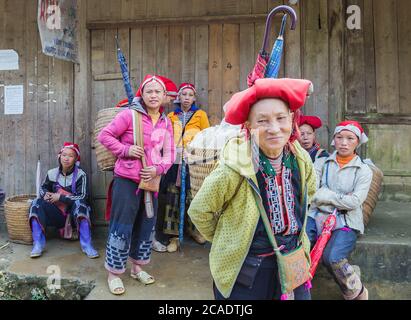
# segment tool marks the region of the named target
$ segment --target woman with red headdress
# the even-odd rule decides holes
[[[179,235],[180,213],[181,179],[181,169],[182,157],[184,156],[187,145],[192,141],[197,133],[209,127],[209,121],[206,112],[200,109],[195,105],[196,97],[196,90],[194,85],[190,83],[182,83],[179,88],[178,93],[178,98],[175,102],[175,110],[167,115],[171,121],[173,126],[174,137],[177,153],[177,163],[175,163],[165,177],[162,183],[162,189],[165,194],[162,211],[164,211],[163,237],[162,242],[169,243],[166,249],[169,252],[176,252],[179,244],[178,235]],[[187,231],[196,242],[202,244],[206,241],[196,229],[186,214],[187,226]],[[186,210],[188,209],[191,201],[189,168],[186,163]],[[165,238],[171,236],[170,242]]]
[[[203,236],[212,243],[209,259],[211,272],[214,282],[214,294],[216,299],[248,300],[253,299],[263,300],[282,299],[310,299],[309,281],[310,245],[305,230],[307,214],[307,204],[315,191],[316,178],[312,162],[308,154],[297,141],[299,109],[304,105],[308,94],[312,91],[312,84],[309,80],[293,79],[257,79],[253,86],[234,95],[226,105],[225,121],[234,125],[244,125],[246,135],[230,139],[221,151],[219,165],[207,176],[192,202],[188,212],[193,222]],[[291,264],[287,257],[293,257]]]
[[[309,153],[317,173],[317,187],[319,182],[322,168],[326,158],[329,156],[328,152],[324,149],[320,149],[320,144],[318,143],[315,130],[321,128],[322,122],[320,118],[315,116],[309,116],[301,115],[299,120],[299,124],[300,136],[298,140],[302,147]]]
[[[45,179],[40,189],[40,198],[34,200],[31,205],[29,211],[29,218],[33,239],[33,248],[30,256],[33,258],[41,256],[46,244],[45,232],[47,227],[54,227],[58,228],[62,237],[69,239],[76,238],[73,234],[73,226],[79,234],[81,249],[89,258],[96,258],[99,256],[97,251],[93,247],[91,243],[90,223],[90,207],[87,203],[88,194],[87,177],[86,173],[79,167],[80,163],[80,153],[79,146],[71,142],[65,142],[58,155],[58,160],[59,166],[48,171]]]
[[[362,160],[357,152],[358,147],[369,140],[360,124],[355,121],[343,121],[335,128],[332,144],[336,149],[334,153],[326,159],[321,175],[320,186],[313,198],[307,223],[307,231],[310,241],[314,244],[318,235],[322,232],[322,227],[327,217],[337,209],[337,223],[323,252],[322,261],[339,286],[346,300],[368,300],[368,292],[360,280],[360,275],[356,273],[352,265],[348,262],[348,258],[355,247],[358,234],[364,234],[364,226],[362,210],[362,204],[366,200],[372,179],[372,170]]]
[[[109,271],[108,282],[110,292],[117,295],[126,292],[123,283],[119,276],[125,272],[127,260],[132,262],[131,277],[147,285],[153,283],[156,279],[141,268],[150,262],[152,243],[154,237],[157,206],[157,194],[152,198],[154,215],[148,214],[150,211],[145,202],[144,190],[139,189],[139,185],[143,182],[147,183],[166,173],[171,166],[175,159],[175,149],[173,141],[173,134],[171,122],[165,115],[161,106],[166,96],[166,87],[163,81],[157,76],[147,75],[139,88],[140,96],[135,97],[135,103],[122,111],[99,133],[98,140],[118,158],[115,165],[113,182],[110,197],[111,204],[109,234],[106,249],[105,268]],[[137,125],[140,125],[143,138],[143,146],[135,144],[135,134]],[[147,162],[147,166],[143,167],[143,156]]]

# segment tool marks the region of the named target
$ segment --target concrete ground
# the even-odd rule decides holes
[[[200,300],[213,299],[212,288],[212,281],[208,263],[209,244],[202,246],[187,238],[182,251],[175,253],[153,253],[152,262],[145,269],[156,278],[156,282],[148,287],[129,277],[129,268],[122,278],[127,292],[121,296],[113,296],[108,292],[104,265],[104,251],[106,236],[106,229],[100,228],[94,231],[94,243],[100,254],[100,258],[92,260],[87,258],[80,250],[78,241],[73,242],[59,239],[53,232],[48,238],[46,251],[41,258],[33,259],[29,257],[31,246],[22,245],[11,243],[6,247],[0,250],[0,268],[19,275],[26,275],[49,276],[46,269],[50,266],[59,266],[63,278],[77,278],[81,280],[95,280],[95,287],[85,299],[134,299],[143,300],[147,299],[164,300],[189,299]],[[352,258],[353,263],[360,265],[363,279],[370,290],[370,299],[411,299],[411,214],[410,203],[388,202],[379,202],[370,224],[366,230],[366,235],[360,238]],[[318,277],[314,280],[313,299],[341,299],[338,289],[324,270],[320,268],[318,272]],[[0,248],[8,242],[7,233],[0,230]]]

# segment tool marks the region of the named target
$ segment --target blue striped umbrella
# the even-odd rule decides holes
[[[279,35],[274,44],[270,58],[266,68],[265,77],[266,78],[277,78],[280,70],[282,56],[284,44],[284,33],[287,19],[287,15],[286,13],[283,17],[280,31]]]
[[[125,90],[128,98],[129,104],[130,106],[134,98],[134,95],[130,82],[129,74],[126,59],[119,45],[118,38],[117,36],[115,37],[117,49],[117,55],[118,61],[120,66],[124,84]]]
[[[186,165],[183,157],[181,165],[181,183],[180,204],[180,211],[179,232],[179,241],[180,245],[179,248],[181,248],[181,244],[183,243],[184,235],[184,224],[185,212],[186,192]]]

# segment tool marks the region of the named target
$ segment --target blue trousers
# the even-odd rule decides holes
[[[341,289],[345,299],[350,300],[355,298],[362,292],[363,288],[360,278],[348,261],[348,258],[355,248],[357,239],[357,231],[347,228],[347,230],[334,230],[331,235],[331,237],[324,250],[322,258],[323,263]],[[314,218],[308,217],[306,228],[307,233],[313,247],[315,245],[317,234],[316,224]]]
[[[115,177],[112,189],[112,204],[110,216],[110,220],[109,233],[106,248],[105,268],[109,271],[116,274],[121,274],[125,272],[128,258],[135,264],[144,265],[150,263],[152,243],[154,236],[158,202],[153,195],[154,217],[148,219],[145,211],[144,198],[144,193],[141,189],[137,194],[138,184],[129,179]]]
[[[332,264],[348,258],[355,248],[356,243],[357,239],[357,233],[354,229],[349,229],[349,231],[341,230],[337,230],[333,231],[331,237],[324,250],[323,255],[323,263],[328,269]],[[306,228],[307,234],[311,243],[312,247],[314,246],[317,238],[317,231],[316,224],[314,218],[308,217]]]

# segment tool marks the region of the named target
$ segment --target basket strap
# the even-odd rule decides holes
[[[141,146],[144,150],[144,142],[142,126],[142,118],[140,114],[140,113],[135,110],[132,110],[133,122],[133,135],[134,145]],[[142,159],[141,160],[144,168],[147,166],[145,157],[144,156],[140,158]]]

